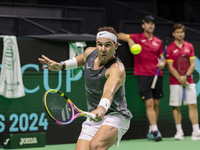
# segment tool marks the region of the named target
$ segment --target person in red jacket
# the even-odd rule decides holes
[[[150,124],[149,129],[149,131],[147,135],[147,139],[152,140],[158,141],[162,140],[162,138],[161,134],[158,129],[157,125],[157,121],[159,113],[159,104],[160,100],[163,96],[162,83],[162,71],[159,72],[158,77],[157,83],[155,89],[152,89],[151,87],[153,80],[158,68],[163,69],[165,65],[166,61],[165,58],[164,60],[159,62],[158,59],[162,56],[163,52],[163,50],[162,41],[158,38],[153,35],[153,34],[155,27],[155,18],[149,15],[142,20],[142,33],[128,34],[122,33],[118,33],[118,39],[127,42],[130,48],[135,44],[140,44],[142,48],[142,50],[139,54],[135,55],[134,56],[134,75],[138,75],[138,83],[139,93],[143,100],[145,104],[146,108],[146,114]]]
[[[189,109],[189,117],[192,124],[193,130],[191,138],[193,140],[200,140],[200,133],[198,121],[197,100],[196,93],[195,84],[191,75],[195,68],[195,58],[194,49],[192,44],[184,40],[185,34],[185,29],[184,25],[180,24],[175,24],[172,29],[172,34],[174,37],[174,41],[167,47],[167,51],[166,55],[167,63],[170,73],[170,106],[173,106],[173,115],[176,126],[177,131],[174,137],[177,140],[182,140],[184,139],[184,135],[181,124],[181,120],[182,116],[181,114],[180,107],[183,103],[184,105],[188,105]],[[180,76],[177,70],[177,62],[180,55],[186,55],[189,57],[190,65],[185,75]],[[186,100],[182,101],[182,95],[183,87],[185,87],[185,99]]]

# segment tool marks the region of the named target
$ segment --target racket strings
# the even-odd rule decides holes
[[[178,71],[180,75],[185,75],[188,69],[190,64],[189,63],[189,59],[187,57],[183,56],[179,58],[178,65]]]
[[[71,119],[72,115],[71,108],[69,104],[67,102],[64,97],[61,96],[57,93],[56,93],[50,92],[52,93],[48,93],[46,97],[46,104],[50,114],[52,114],[49,116],[53,116],[53,119],[57,119],[55,120],[62,122],[67,122]]]

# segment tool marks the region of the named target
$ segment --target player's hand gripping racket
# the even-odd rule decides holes
[[[80,116],[88,117],[94,119],[95,121],[96,115],[88,112],[83,111],[76,107],[67,96],[63,93],[54,89],[50,89],[44,93],[43,100],[43,104],[45,109],[47,113],[53,121],[55,121],[57,124],[62,125],[70,124],[73,120]],[[75,115],[75,111],[77,112]]]
[[[186,55],[183,55],[179,56],[177,63],[177,69],[179,73],[181,76],[185,76],[190,65],[189,57]],[[185,87],[183,87],[183,102],[185,99]]]
[[[151,87],[151,89],[155,89],[155,86],[157,82],[158,76],[160,69],[158,68],[155,76],[154,77]],[[164,55],[166,51],[166,46],[164,50],[163,49],[163,54],[161,58],[160,57],[160,61],[162,61],[164,57]]]

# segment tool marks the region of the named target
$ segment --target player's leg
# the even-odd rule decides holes
[[[189,110],[189,117],[192,124],[192,125],[197,124],[198,124],[198,117],[197,104],[188,104]]]
[[[82,139],[78,139],[76,146],[76,148],[75,150],[106,150],[117,142],[118,138],[118,129],[114,127],[105,125],[103,125],[95,135],[92,139],[91,141],[86,140]]]
[[[91,150],[96,149],[94,150],[98,149],[105,150],[109,148],[110,147],[115,144],[118,148],[119,144],[119,143],[122,137],[127,131],[130,125],[130,119],[126,119],[124,116],[119,113],[114,112],[107,115],[103,121],[102,125],[99,129],[97,133],[95,134],[90,143],[90,148]]]
[[[150,140],[160,141],[162,139],[161,136],[160,132],[158,130],[157,124],[157,120],[156,113],[154,107],[153,92],[151,88],[151,85],[154,77],[152,76],[138,76],[138,83],[139,93],[142,98],[144,103],[145,103],[146,110],[146,114],[150,124],[149,129],[149,131],[147,135],[147,139]]]
[[[158,131],[157,122],[159,114],[159,108],[160,100],[163,96],[162,83],[162,78],[163,77],[159,76],[157,81],[155,89],[151,90],[151,92],[153,95],[153,107],[155,114],[154,118],[155,120],[154,122],[156,123],[152,125],[151,122],[149,133],[148,132],[147,137],[150,137],[147,139],[151,139],[152,135],[152,131],[154,135],[154,140],[157,141],[162,140],[162,136],[159,130]]]
[[[199,126],[198,121],[199,123],[198,118],[197,104],[188,104],[189,110],[189,117],[191,121],[193,129],[193,130],[192,134],[191,139],[197,141],[195,140],[200,140],[200,133]]]
[[[142,98],[142,99],[145,104],[146,110],[146,114],[149,121],[150,125],[152,125],[156,124],[156,114],[154,109],[154,105],[153,94],[151,89],[151,85],[153,80],[153,77],[149,76],[138,76],[138,85],[139,93]]]
[[[157,121],[158,119],[159,113],[159,109],[160,99],[163,98],[163,77],[162,76],[158,76],[158,77],[155,89],[153,91],[154,107],[154,109],[156,113]]]
[[[149,99],[145,100],[146,114],[149,121],[150,125],[154,125],[157,124],[157,120],[156,122],[157,118],[156,120],[157,116],[156,118],[156,113],[154,109],[154,101],[152,97],[151,99]]]
[[[177,125],[181,124],[182,117],[180,109],[180,106],[173,106],[173,110],[172,114],[173,112],[173,116],[175,123],[175,125]]]
[[[118,128],[113,127],[113,126],[112,126],[105,125],[101,126],[97,133],[95,135],[90,142],[90,150],[106,150],[117,142],[118,138]]]
[[[89,145],[91,140],[96,133],[100,127],[101,126],[101,122],[94,122],[89,120],[91,119],[87,118],[86,121],[84,121],[82,125],[82,129],[76,144],[76,149],[74,150],[90,150]]]
[[[180,107],[182,104],[182,89],[181,85],[170,85],[170,101],[169,105],[174,107],[172,111],[175,124],[176,128],[176,133],[174,137],[175,140],[183,140],[184,138],[184,134],[182,128],[181,122],[182,118],[181,114]]]
[[[158,120],[159,112],[159,106],[160,100],[158,99],[154,99],[154,108],[156,115],[156,122]]]
[[[157,119],[156,112],[154,108],[154,102],[153,98],[149,99],[145,101],[146,110],[146,114],[149,121],[150,125],[149,133],[147,135],[147,139],[149,140],[153,140],[158,141],[162,140],[162,137],[158,129],[157,124]]]
[[[153,76],[138,76],[138,83],[139,93],[142,98],[144,103],[145,103],[146,110],[146,114],[150,124],[149,131],[147,135],[147,139],[152,140],[159,141],[163,138],[158,130],[157,123],[157,118],[156,113],[154,107],[153,90],[152,92],[151,85],[153,80]]]
[[[89,145],[90,141],[82,139],[78,139],[75,150],[90,150]]]
[[[181,123],[182,117],[181,113],[180,108],[179,106],[174,106],[173,109],[173,116],[177,132],[176,133],[174,137],[175,140],[183,140],[184,138],[184,134],[182,128],[182,124]]]
[[[186,101],[185,99],[184,104],[187,104],[189,108],[189,117],[192,124],[193,130],[191,138],[193,140],[200,140],[200,133],[198,116],[197,103],[196,93],[195,84],[190,84],[190,85],[186,87]]]

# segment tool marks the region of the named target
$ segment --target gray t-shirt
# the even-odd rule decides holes
[[[94,51],[90,53],[85,62],[85,70],[84,74],[85,80],[85,84],[87,99],[87,103],[88,111],[90,112],[96,109],[97,108],[100,101],[101,97],[103,94],[103,90],[105,83],[107,79],[105,76],[105,73],[108,68],[114,63],[117,61],[121,62],[119,58],[116,57],[105,65],[105,66],[97,70],[95,70],[93,69],[94,61],[96,58],[98,54],[97,53],[97,49],[94,50]],[[127,108],[127,104],[125,94],[125,86],[123,85],[117,90],[114,96],[111,106],[107,112],[106,114],[110,113],[111,112],[119,112],[128,119],[130,119],[132,118],[132,114],[131,113]]]

